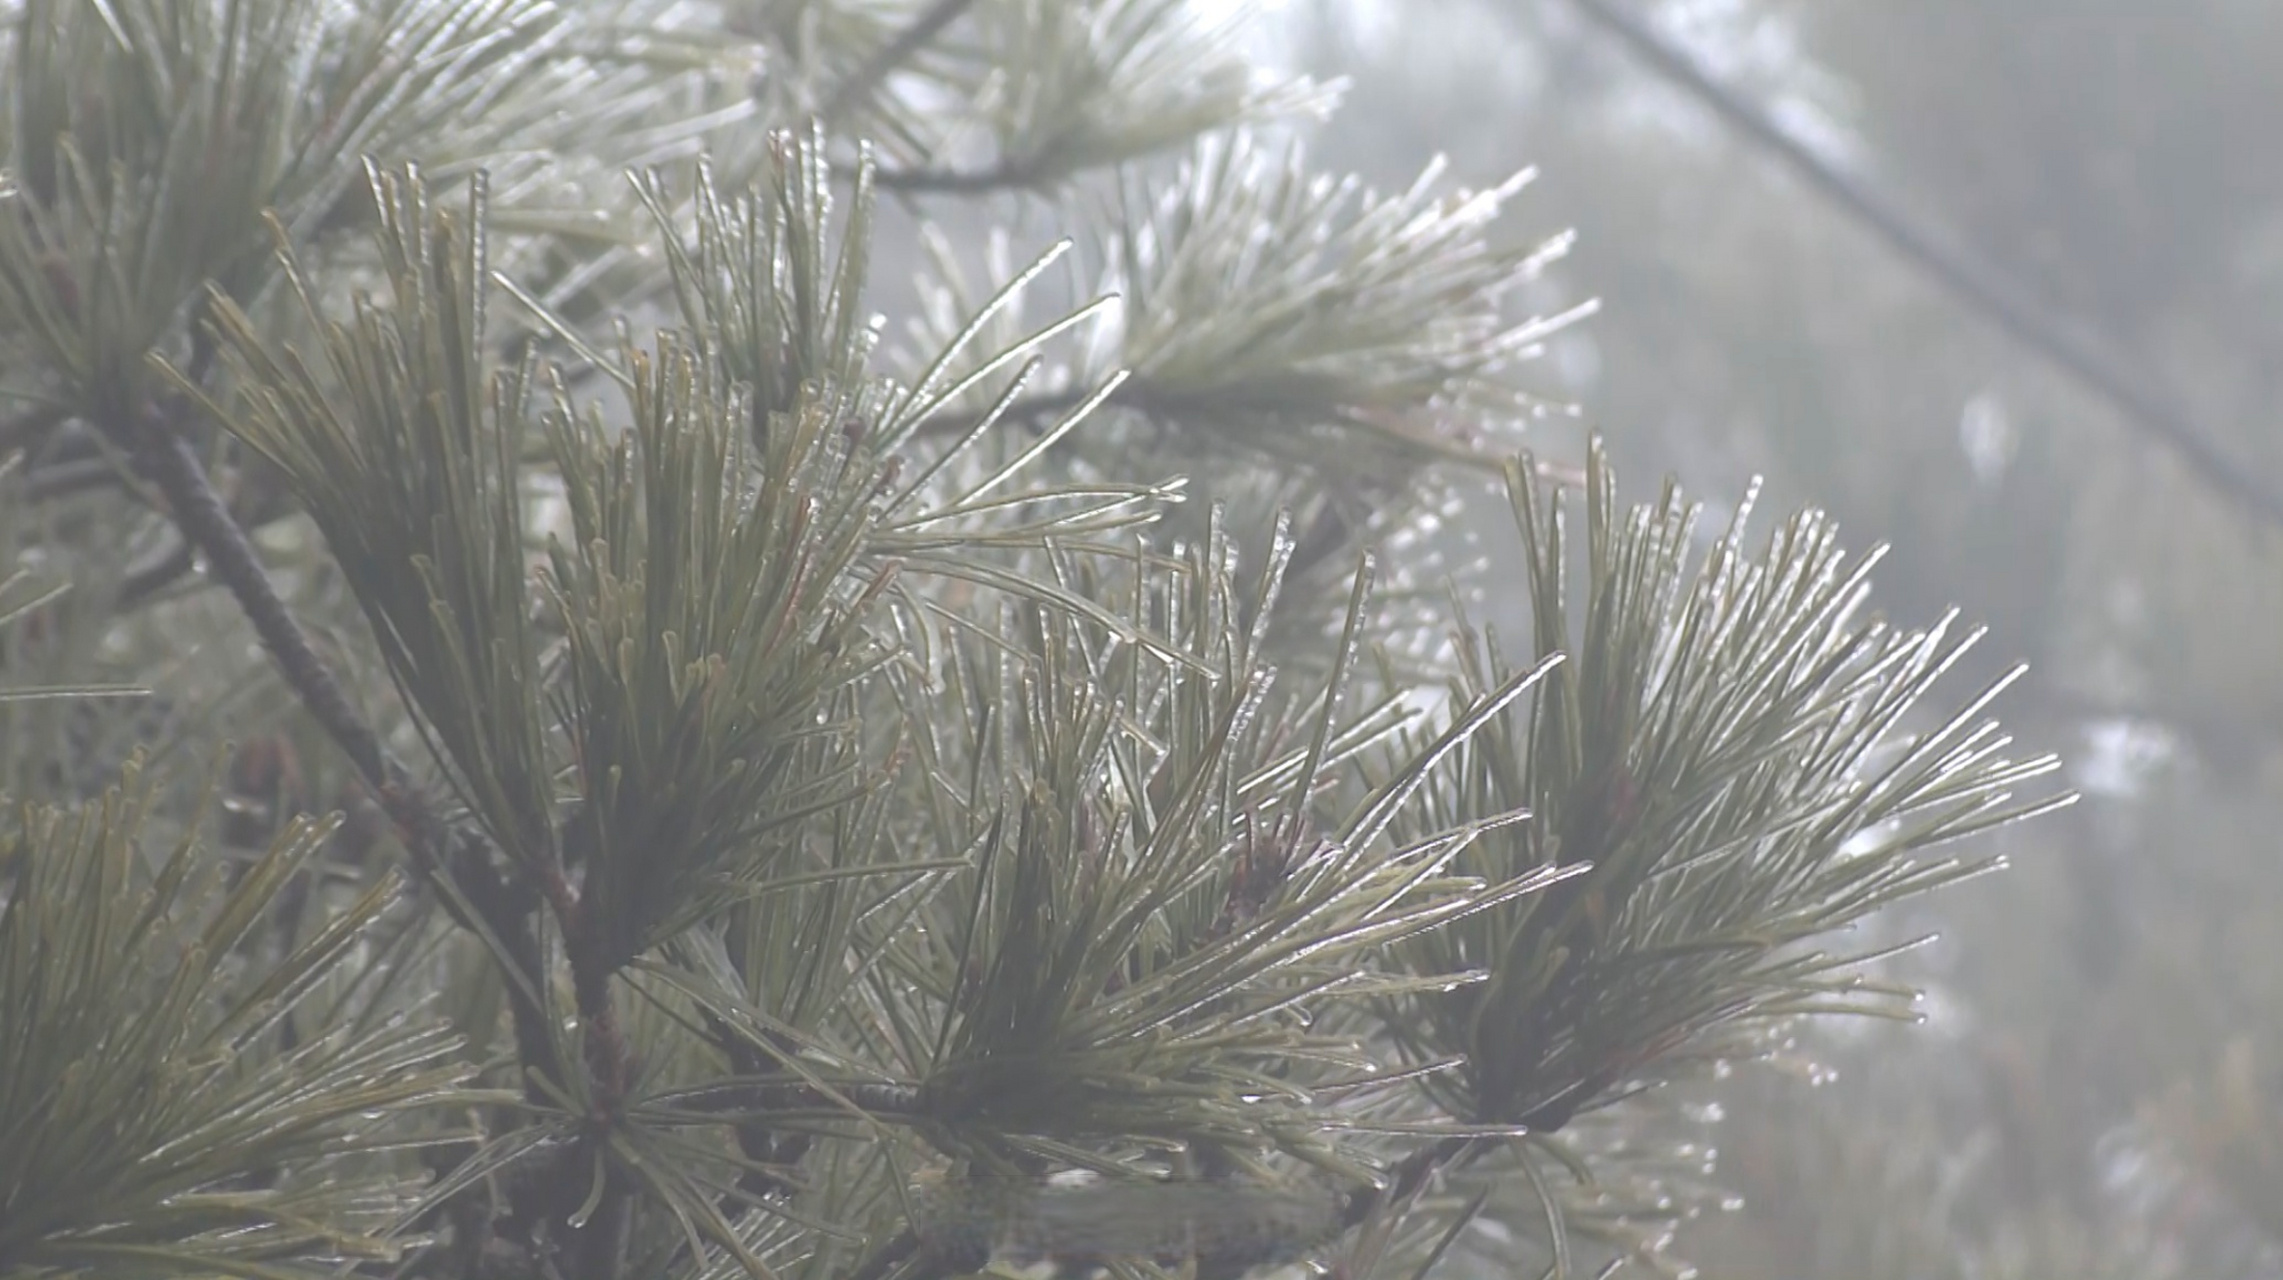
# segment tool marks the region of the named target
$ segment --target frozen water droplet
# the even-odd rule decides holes
[[[2020,434],[2007,413],[2002,402],[1994,393],[1985,392],[1972,397],[1963,408],[1958,427],[1960,444],[1978,483],[1988,486],[1999,482],[2018,450]]]

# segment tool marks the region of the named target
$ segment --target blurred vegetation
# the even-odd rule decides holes
[[[1706,1277],[2273,1276],[2283,1265],[2275,1149],[2283,1136],[2282,863],[2274,855],[2283,781],[2283,531],[2224,500],[2127,419],[1936,285],[1615,42],[1572,0],[1511,4],[1299,5],[1290,24],[1303,66],[1356,83],[1329,143],[1364,168],[1430,145],[1451,149],[1461,172],[1496,173],[1528,159],[1544,171],[1533,216],[1583,233],[1549,288],[1604,300],[1594,324],[1558,340],[1564,387],[1622,459],[1720,477],[1765,473],[1777,492],[1827,500],[1851,534],[1894,544],[1886,578],[1900,601],[1960,600],[2014,652],[2034,655],[2021,732],[2069,753],[2092,800],[2062,820],[2008,837],[2013,868],[1930,908],[1944,941],[1896,963],[1933,987],[1930,1035],[1804,1036],[1800,1050],[1837,1077],[1805,1098],[1790,1082],[1739,1081],[1716,1141],[1747,1207],[1683,1234]],[[2058,324],[2093,334],[2255,483],[2283,487],[2283,436],[2274,426],[2283,351],[2283,11],[2258,3],[1895,4],[1676,1],[1628,6],[1833,163],[2005,274]]]

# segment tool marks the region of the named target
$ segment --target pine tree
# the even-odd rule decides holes
[[[1936,847],[2053,805],[1983,713],[1996,688],[1954,703],[1928,694],[1976,637],[1953,617],[1896,627],[1868,610],[1869,570],[1811,510],[1750,536],[1750,501],[1714,532],[1677,490],[1628,506],[1598,448],[1576,469],[1526,455],[1527,359],[1575,313],[1531,314],[1522,294],[1560,245],[1506,247],[1492,224],[1523,183],[1378,193],[1312,170],[1292,127],[1334,95],[1247,66],[1225,21],[1177,0],[587,0],[27,0],[9,7],[0,257],[6,452],[0,924],[0,1275],[929,1278],[1018,1263],[1223,1276],[1314,1261],[1358,1278],[1478,1260],[1560,1276],[1664,1257],[1668,1224],[1719,1196],[1659,1088],[1757,1054],[1804,1015],[1908,1012],[1908,996],[1861,973],[1882,942],[1831,934],[1989,862]],[[1518,542],[1473,585],[1528,598],[1529,634],[1506,644],[1405,550],[1469,476],[1504,486]],[[866,303],[874,256],[913,250],[924,279],[899,345]],[[1006,233],[910,228],[968,210],[1068,234],[1024,266]]]

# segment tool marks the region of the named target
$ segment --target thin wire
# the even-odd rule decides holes
[[[2073,323],[2055,319],[2004,272],[1945,240],[1880,193],[1842,173],[1764,111],[1712,77],[1690,55],[1611,0],[1572,0],[1575,6],[1666,79],[1679,86],[1742,135],[1768,151],[1811,188],[1878,235],[1888,245],[1975,310],[2117,407],[2134,427],[2170,451],[2202,481],[2261,522],[2283,529],[2283,498],[2213,442],[2211,434],[2148,384],[2146,371],[2135,372],[2123,354]]]

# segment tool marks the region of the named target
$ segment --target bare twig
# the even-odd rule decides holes
[[[122,580],[116,598],[117,608],[129,611],[148,601],[191,572],[195,568],[196,556],[195,547],[186,539],[177,539],[162,556],[130,570]]]
[[[1087,392],[1072,390],[1038,393],[1017,399],[1000,413],[999,425],[1034,424],[1039,420],[1070,410],[1088,398]],[[911,434],[916,437],[961,436],[974,429],[980,420],[980,414],[945,412],[922,419],[913,428]],[[1122,403],[1117,392],[1113,392],[1104,405]]]
[[[1367,1189],[1350,1194],[1341,1217],[1343,1227],[1351,1229],[1362,1224],[1382,1208],[1400,1205],[1417,1196],[1438,1171],[1471,1158],[1479,1148],[1477,1138],[1451,1137],[1411,1153],[1392,1167],[1386,1187]]]
[[[918,1251],[920,1243],[915,1233],[907,1228],[877,1248],[849,1275],[848,1280],[883,1280],[899,1265]]]
[[[698,1113],[754,1112],[784,1117],[791,1112],[816,1111],[845,1116],[850,1105],[871,1116],[922,1116],[921,1092],[913,1086],[896,1084],[851,1084],[836,1086],[832,1096],[805,1082],[787,1081],[780,1083],[731,1082],[702,1087],[674,1097],[674,1106]]]
[[[875,185],[881,190],[905,194],[947,194],[971,196],[1038,186],[1040,175],[1034,167],[1026,164],[1002,161],[988,168],[972,170],[876,168],[873,174]]]
[[[897,68],[916,54],[971,7],[973,0],[938,0],[836,86],[823,105],[821,113],[826,119],[837,119],[853,104],[869,94]]]
[[[2053,317],[2003,272],[1944,239],[1880,193],[1840,171],[1762,110],[1710,76],[1692,57],[1612,0],[1574,0],[1576,6],[1665,78],[1679,86],[1742,135],[1768,151],[1810,187],[1878,235],[1888,245],[1976,311],[2110,402],[2135,428],[2171,452],[2201,480],[2259,521],[2283,528],[2283,498],[2215,444],[2212,433],[2191,419],[2173,396],[2160,394],[2124,355],[2077,325]]]
[[[307,709],[375,788],[398,782],[381,742],[294,619],[267,576],[249,540],[211,484],[200,460],[155,404],[129,430],[115,433],[132,452],[140,468],[165,496],[177,526],[206,556],[211,570],[230,591]]]
[[[529,928],[532,905],[492,868],[488,847],[475,834],[452,829],[403,765],[392,758],[279,596],[244,531],[214,488],[201,461],[160,404],[151,404],[133,421],[101,424],[112,438],[130,451],[140,471],[158,488],[187,543],[205,557],[208,569],[231,593],[306,709],[348,757],[404,840],[422,874],[446,878],[464,894],[512,960],[525,970],[506,982],[518,1043],[528,1066],[553,1074],[552,1039],[543,1011],[529,993],[541,989],[540,950]]]
[[[25,478],[23,499],[34,503],[54,501],[97,490],[123,487],[124,481],[117,467],[110,459],[98,456],[66,462],[40,465],[30,469]]]
[[[20,449],[30,449],[48,433],[68,420],[70,415],[68,410],[55,406],[40,406],[0,424],[0,459]]]

